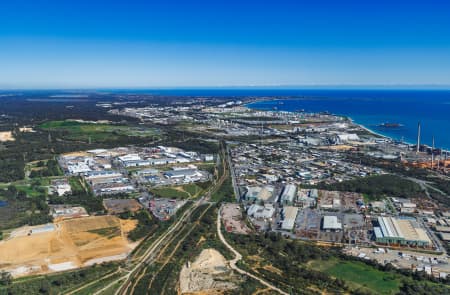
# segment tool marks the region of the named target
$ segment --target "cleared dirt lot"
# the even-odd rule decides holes
[[[124,234],[136,226],[135,221],[124,221],[114,216],[93,216],[56,222],[53,229],[48,226],[26,227],[16,230],[9,240],[0,242],[0,268],[10,272],[16,277],[30,274],[66,270],[92,264],[93,262],[123,259],[132,249],[134,245],[130,244]]]
[[[225,225],[225,229],[229,232],[240,234],[247,234],[252,231],[248,228],[243,219],[242,213],[239,204],[233,203],[229,203],[224,205],[221,211],[223,221]]]
[[[10,131],[6,131],[4,132],[0,132],[0,142],[12,141],[16,140],[15,139]]]
[[[236,281],[226,263],[226,259],[215,249],[204,249],[192,264],[183,266],[180,275],[180,290],[182,294],[223,294],[224,291],[236,288],[236,285],[232,281]]]

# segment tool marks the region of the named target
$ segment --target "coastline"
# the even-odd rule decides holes
[[[344,117],[348,118],[351,123],[357,126],[366,131],[374,136],[383,138],[392,141],[392,142],[399,141],[399,139],[397,139],[391,136],[383,134],[379,132],[375,131],[364,125],[360,123],[355,122],[353,118],[352,118],[347,115],[342,115],[332,114],[340,117]],[[292,100],[296,98],[275,98],[271,99],[265,98],[263,99],[256,99],[250,102],[244,104],[244,106],[250,109],[255,110],[278,112],[281,110],[258,109],[260,108],[252,107],[251,105],[256,103],[270,101],[275,101]],[[445,147],[444,147],[440,149],[443,151],[441,152],[446,152],[450,151],[450,149]],[[406,141],[403,141],[404,144],[411,145],[415,145],[415,143]],[[290,112],[294,112],[296,111],[290,110],[282,110],[285,111]],[[422,144],[425,146],[430,147],[430,146],[426,144]]]
[[[394,141],[395,139],[389,136],[385,135],[382,134],[372,130],[365,126],[361,124],[355,122],[352,117],[347,116],[332,114],[335,116],[344,117],[348,118],[351,123],[359,127],[364,130],[373,135]],[[276,112],[280,112],[280,110],[264,110],[251,107],[250,105],[254,103],[269,101],[280,101],[281,99],[276,98],[272,99],[268,99],[267,98],[263,99],[257,99],[248,103],[244,104],[244,107],[254,110],[269,111]],[[286,111],[289,112],[296,112],[294,111]],[[281,100],[286,100],[284,99],[283,99]],[[406,144],[411,144],[409,143],[408,143]]]

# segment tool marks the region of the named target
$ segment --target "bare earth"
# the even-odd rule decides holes
[[[16,140],[15,139],[10,131],[6,131],[4,132],[0,132],[0,142],[12,141]]]
[[[236,285],[231,281],[236,280],[233,276],[231,271],[227,265],[225,258],[215,249],[204,249],[190,266],[184,265],[180,274],[180,290],[182,294],[220,294],[224,291],[236,288]]]
[[[123,232],[127,232],[136,226],[135,221],[122,221],[114,216],[94,216],[61,221],[54,224],[54,229],[50,226],[23,227],[13,232],[8,240],[0,242],[0,269],[11,272],[16,277],[26,275],[66,270],[111,260],[124,259],[135,245],[128,242]]]

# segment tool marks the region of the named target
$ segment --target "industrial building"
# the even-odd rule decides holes
[[[268,201],[273,195],[274,191],[274,187],[272,186],[267,185],[265,186],[255,186],[247,187],[247,191],[245,195],[245,200],[250,201],[260,201],[260,200],[264,201]]]
[[[282,212],[283,220],[281,225],[281,229],[290,231],[291,230],[292,230],[295,224],[296,218],[298,212],[298,208],[297,207],[289,206],[284,206]]]
[[[296,185],[292,184],[287,184],[284,188],[282,193],[281,196],[281,203],[284,205],[292,205],[297,194],[297,189]]]
[[[100,171],[90,171],[86,173],[85,172],[84,178],[87,180],[91,180],[101,178],[107,178],[122,177],[122,175],[119,171],[109,170],[102,170]]]
[[[67,179],[56,179],[58,180],[53,180],[51,185],[49,188],[49,193],[55,193],[59,196],[61,196],[66,195],[71,193],[71,187]]]
[[[186,178],[201,177],[201,173],[196,169],[185,169],[181,170],[173,170],[165,172],[164,171],[164,176],[167,178],[173,179],[176,178]]]
[[[253,204],[249,207],[247,211],[247,215],[254,218],[258,220],[270,219],[274,216],[275,212],[275,208],[274,208],[273,204],[268,203],[263,205]]]
[[[395,244],[407,246],[414,246],[427,247],[433,245],[425,230],[419,227],[415,220],[407,219],[402,219],[391,217],[378,217],[377,221],[379,226],[374,227],[375,238],[377,243],[384,244]]]
[[[342,144],[347,143],[351,141],[359,141],[360,139],[358,135],[356,134],[350,134],[344,133],[346,134],[337,134],[334,139],[334,142],[337,144]]]
[[[324,216],[323,218],[323,222],[322,226],[323,230],[328,231],[334,231],[338,232],[342,230],[342,223],[338,221],[338,220],[337,216]]]

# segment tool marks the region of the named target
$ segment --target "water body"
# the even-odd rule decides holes
[[[297,89],[245,88],[241,89],[235,88],[191,88],[189,89],[163,89],[141,90],[142,92],[163,95],[227,97],[274,97],[280,99],[276,101],[263,101],[250,104],[249,107],[256,109],[271,110],[275,107],[279,110],[292,111],[303,109],[308,112],[320,112],[327,111],[334,114],[351,117],[355,122],[376,132],[395,139],[411,143],[416,143],[417,137],[417,123],[421,121],[421,143],[431,146],[433,135],[435,139],[435,145],[439,148],[450,149],[450,90],[403,90],[391,89],[387,90],[377,89],[372,90],[352,89]],[[399,128],[385,128],[377,126],[383,123],[397,123],[403,126]]]
[[[314,89],[260,88],[247,87],[249,88],[194,88],[136,89],[110,90],[111,92],[136,93],[173,96],[211,97],[225,97],[238,99],[242,97],[273,97],[279,99],[278,101],[263,101],[250,104],[249,107],[257,109],[272,110],[275,106],[278,110],[293,111],[301,109],[311,112],[321,112],[326,111],[339,115],[348,116],[358,123],[374,131],[398,140],[403,140],[410,143],[415,143],[417,135],[417,122],[421,121],[422,133],[421,142],[431,146],[433,135],[435,139],[435,145],[439,148],[450,149],[450,90],[398,90],[394,89],[386,90],[376,89],[372,90],[352,89]],[[384,128],[377,126],[385,122],[402,124],[401,128]]]
[[[288,100],[284,99],[273,101],[263,101],[250,104],[249,107],[256,109],[269,110],[295,111],[303,109],[308,112],[320,112],[327,111],[331,113],[350,117],[356,122],[374,131],[398,140],[403,140],[410,143],[415,143],[417,139],[417,123],[421,121],[421,142],[431,146],[433,135],[435,139],[435,147],[450,149],[450,91],[423,91],[378,90],[374,91],[364,90],[330,90],[328,91],[316,91],[305,93],[303,97]],[[379,125],[386,122],[402,124],[397,128],[380,127]]]

